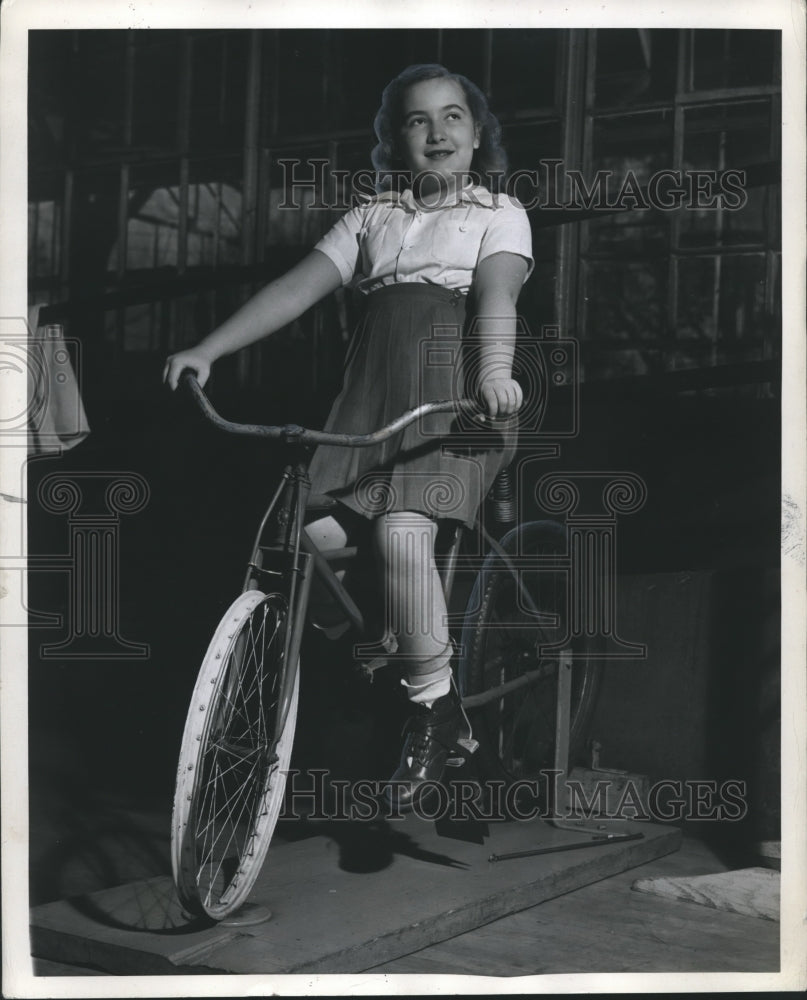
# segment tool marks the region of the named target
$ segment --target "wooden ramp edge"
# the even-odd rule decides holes
[[[679,828],[636,822],[622,824],[621,829],[642,835],[641,839],[492,863],[489,855],[567,845],[589,839],[588,834],[556,828],[540,820],[492,824],[485,831],[440,836],[435,823],[411,816],[387,823],[382,831],[332,823],[303,840],[273,843],[250,900],[272,910],[272,920],[252,927],[190,922],[181,912],[170,877],[159,877],[33,908],[31,918],[32,954],[51,961],[94,967],[117,975],[336,973],[360,972],[678,850],[681,840]]]

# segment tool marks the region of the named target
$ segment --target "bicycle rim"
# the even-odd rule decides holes
[[[484,692],[530,672],[537,672],[536,680],[472,711],[472,720],[481,742],[480,762],[488,777],[504,778],[509,781],[540,778],[542,772],[554,767],[558,690],[558,651],[542,652],[542,648],[562,643],[567,635],[567,577],[561,568],[550,565],[518,569],[519,584],[501,561],[493,568],[484,569],[477,579],[463,631],[464,657],[460,668],[463,695]],[[570,732],[570,756],[580,751],[596,697],[600,673],[597,665],[589,660],[573,659],[569,724]],[[562,556],[564,543],[562,534],[553,526],[535,524],[522,527],[515,551],[530,558]]]
[[[262,867],[282,804],[296,721],[299,676],[296,668],[283,733],[278,733],[282,715],[280,700],[284,673],[284,651],[289,605],[284,595],[249,591],[238,597],[221,621],[207,651],[193,692],[180,751],[172,825],[172,863],[174,878],[181,904],[191,913],[221,920],[242,905]]]

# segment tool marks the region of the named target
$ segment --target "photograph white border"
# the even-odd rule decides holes
[[[701,0],[678,0],[665,4],[547,0],[495,2],[411,0],[404,7],[360,0],[348,3],[223,0],[183,4],[168,0],[5,0],[0,11],[0,318],[27,316],[27,31],[33,29],[131,28],[430,27],[669,27],[782,29],[783,46],[782,114],[783,258],[783,495],[799,514],[782,562],[782,818],[781,972],[774,974],[549,975],[520,978],[386,975],[158,977],[33,977],[29,952],[28,919],[27,706],[25,629],[3,628],[0,673],[2,737],[2,877],[3,989],[5,997],[83,997],[212,996],[435,993],[700,992],[792,990],[807,988],[807,939],[804,922],[807,894],[805,814],[807,810],[805,599],[805,283],[805,4],[788,0],[760,0],[739,4],[710,4]],[[0,420],[26,408],[26,380],[4,371],[0,383]],[[1,569],[0,627],[7,606],[25,606],[25,575]],[[0,483],[21,483],[24,449],[0,449]],[[3,504],[0,530],[19,525],[19,511],[11,521]]]

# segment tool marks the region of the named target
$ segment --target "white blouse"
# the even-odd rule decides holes
[[[528,277],[533,268],[530,225],[525,210],[517,201],[504,194],[493,194],[483,187],[470,185],[460,190],[455,203],[432,209],[416,204],[410,190],[384,193],[348,211],[314,247],[328,256],[339,270],[343,283],[368,293],[382,286],[399,282],[427,282],[465,291],[471,287],[478,262],[493,254],[504,251],[520,255],[528,261]]]

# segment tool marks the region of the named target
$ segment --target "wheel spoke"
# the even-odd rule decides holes
[[[172,855],[177,886],[183,901],[219,918],[240,904],[256,878],[280,811],[296,718],[297,682],[293,686],[285,721],[286,733],[278,744],[277,724],[280,720],[280,696],[288,608],[281,594],[266,595],[256,602],[254,595],[244,594],[225,617],[203,665],[189,719],[195,721],[194,710],[205,712],[201,733],[195,737],[196,755],[185,769],[194,771],[191,795],[179,794],[174,809],[180,811],[180,819],[172,825]],[[183,861],[177,865],[178,846],[173,842],[179,835]],[[270,750],[277,742],[277,750],[270,759]]]
[[[207,827],[203,832],[209,829],[213,831],[213,839],[207,852],[211,867],[215,862],[216,848],[222,838],[226,836],[224,847],[218,854],[219,859],[216,871],[212,872],[208,880],[211,887],[208,893],[208,904],[210,900],[209,894],[222,867],[229,857],[229,849],[233,841],[237,843],[238,825],[251,803],[248,787],[242,786],[235,797],[224,804],[218,812],[211,817]],[[217,834],[215,824],[218,817],[227,810],[227,821],[222,823]],[[242,801],[238,814],[233,816],[231,806],[240,800]],[[207,859],[203,857],[199,875],[204,867]],[[236,857],[240,859],[241,852],[236,852]]]
[[[282,623],[276,620],[272,636],[267,639],[265,634],[266,613],[255,636],[251,621],[246,635],[239,636],[235,650],[241,642],[249,644],[249,653],[237,660],[236,676],[233,682],[234,690],[224,696],[227,704],[232,710],[228,722],[231,728],[237,719],[245,728],[244,734],[238,733],[234,739],[240,739],[249,734],[252,727],[250,706],[252,697],[257,697],[260,706],[257,715],[258,729],[265,731],[263,708],[263,682],[265,674],[264,666],[265,652],[270,644],[274,644]],[[278,679],[273,676],[273,683]]]
[[[259,745],[252,750],[252,762],[247,773],[233,794],[226,799],[219,807],[215,808],[216,796],[219,789],[223,785],[227,775],[236,773],[245,758],[233,761],[223,769],[219,762],[220,748],[217,746],[214,752],[214,768],[209,784],[212,788],[214,799],[214,808],[200,832],[203,836],[204,852],[212,861],[222,837],[227,836],[223,849],[219,852],[220,860],[217,869],[210,874],[208,881],[212,887],[221,870],[223,863],[227,860],[229,849],[232,843],[237,842],[238,828],[244,817],[245,811],[252,807],[254,776],[257,775],[260,764],[260,754],[266,745]],[[208,829],[212,831],[213,840],[208,847],[207,838]],[[217,834],[215,824],[225,816]],[[250,815],[248,829],[252,826],[252,815]],[[203,857],[200,874],[204,867],[205,861]],[[211,899],[208,892],[208,904]]]

